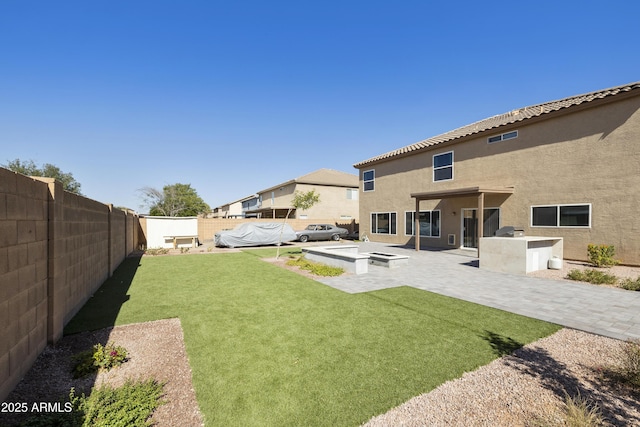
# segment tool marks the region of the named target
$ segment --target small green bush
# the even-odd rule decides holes
[[[620,287],[626,290],[636,291],[640,291],[640,277],[639,277],[635,279],[636,280],[630,278],[626,278],[622,280],[619,284]]]
[[[567,274],[566,278],[573,280],[586,282],[594,284],[615,284],[618,280],[616,276],[592,269],[588,269],[584,270],[573,269]]]
[[[615,253],[615,247],[612,245],[601,245],[589,244],[587,248],[590,262],[597,267],[608,267],[616,265],[620,262],[614,259]]]
[[[626,381],[637,387],[640,387],[640,339],[626,340],[622,345],[620,352],[621,376]]]
[[[150,418],[156,408],[165,403],[161,400],[163,384],[151,379],[146,381],[136,382],[129,380],[122,386],[114,389],[106,385],[93,390],[88,398],[82,397],[78,408],[84,413],[84,426],[103,427],[139,427],[151,425]]]
[[[79,378],[101,370],[109,370],[114,367],[118,366],[125,362],[127,358],[127,352],[125,348],[111,344],[104,346],[99,343],[94,345],[92,350],[85,351],[73,356],[72,359],[74,363],[73,373],[75,378]]]
[[[70,412],[44,413],[31,417],[21,425],[25,427],[143,427],[151,425],[150,417],[157,408],[166,402],[161,399],[163,384],[151,379],[150,380],[134,382],[130,380],[120,387],[114,388],[106,385],[93,389],[89,397],[84,394],[77,396],[73,387],[69,394]]]
[[[126,361],[127,357],[127,352],[125,348],[120,346],[116,346],[113,344],[107,344],[105,347],[98,343],[94,347],[94,355],[93,353],[94,364],[101,369],[107,370],[120,365]]]
[[[89,350],[76,354],[71,357],[73,365],[73,370],[72,370],[74,378],[80,378],[93,373],[97,372],[98,368],[94,365],[93,354],[93,350]]]
[[[323,264],[310,261],[303,257],[299,257],[295,259],[290,259],[286,264],[290,266],[296,266],[302,269],[310,272],[315,275],[322,276],[338,276],[344,273],[344,268],[330,266]]]
[[[68,401],[62,400],[60,402],[65,411],[57,412],[42,412],[32,416],[20,424],[20,427],[84,427],[83,421],[84,417],[82,412],[80,409],[80,405],[84,396],[80,397],[76,396],[74,388],[70,390]],[[67,412],[67,407],[70,404],[69,410],[71,411]]]

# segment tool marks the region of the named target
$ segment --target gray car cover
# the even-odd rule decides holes
[[[215,234],[215,245],[218,247],[238,247],[249,246],[274,245],[280,242],[287,242],[295,240],[297,237],[290,225],[281,223],[244,223],[232,230],[222,231]]]

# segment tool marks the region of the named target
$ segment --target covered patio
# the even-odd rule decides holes
[[[480,252],[479,242],[483,234],[484,213],[485,203],[485,195],[508,195],[513,194],[515,188],[512,186],[506,186],[504,187],[470,187],[428,192],[412,193],[411,197],[415,199],[416,204],[415,211],[416,213],[420,212],[420,202],[427,200],[436,200],[466,197],[477,197],[477,203],[478,227],[477,225],[478,257]],[[419,215],[415,214],[414,230],[420,230]],[[415,240],[415,250],[420,252],[420,235],[417,234]]]

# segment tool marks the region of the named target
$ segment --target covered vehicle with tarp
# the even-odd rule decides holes
[[[295,232],[290,225],[282,223],[244,223],[231,230],[226,230],[215,234],[214,238],[216,247],[240,247],[270,245],[275,245],[295,240],[297,237]]]

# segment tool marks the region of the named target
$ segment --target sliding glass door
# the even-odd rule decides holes
[[[462,209],[462,246],[465,248],[477,248],[478,246],[477,232],[478,226],[477,209]],[[493,236],[500,226],[500,212],[498,208],[488,208],[484,210],[483,233],[483,237],[488,237]]]

